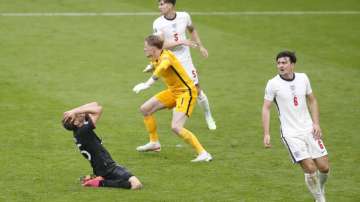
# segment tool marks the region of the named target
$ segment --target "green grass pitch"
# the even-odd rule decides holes
[[[156,114],[163,147],[160,153],[136,153],[135,147],[146,142],[147,137],[138,108],[148,98],[164,87],[160,83],[139,95],[134,94],[131,89],[135,84],[149,77],[141,71],[147,63],[143,53],[143,38],[152,32],[152,22],[157,16],[32,16],[26,17],[0,16],[0,171],[1,175],[0,192],[0,201],[50,202],[91,201],[247,201],[290,201],[294,202],[313,201],[305,185],[301,169],[291,163],[286,150],[280,141],[279,128],[275,106],[272,111],[271,128],[273,148],[265,151],[262,145],[261,110],[265,83],[276,74],[274,56],[282,49],[296,50],[299,61],[295,70],[308,74],[319,102],[324,140],[329,152],[331,173],[327,186],[327,200],[333,202],[360,201],[359,175],[360,155],[360,14],[347,15],[250,15],[218,16],[194,15],[192,19],[210,55],[208,59],[203,59],[198,52],[193,50],[193,60],[201,75],[201,84],[209,98],[218,127],[216,131],[208,131],[199,106],[185,127],[193,131],[214,158],[214,162],[194,164],[189,162],[194,156],[194,152],[170,131],[170,111],[166,110]],[[73,142],[71,134],[61,128],[60,121],[63,111],[90,101],[99,101],[104,107],[103,116],[97,126],[97,132],[116,161],[130,169],[144,184],[144,189],[136,192],[117,189],[94,189],[81,187],[77,177],[91,172],[89,163],[82,158]],[[221,1],[213,0],[178,0],[177,11],[186,10],[190,12],[233,11],[360,11],[360,4],[358,0],[276,1],[260,0],[256,1],[236,0]],[[52,0],[1,0],[0,13],[107,12],[157,12],[157,0]]]

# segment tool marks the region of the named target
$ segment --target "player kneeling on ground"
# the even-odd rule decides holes
[[[100,139],[94,131],[97,120],[100,118],[102,112],[102,108],[98,103],[94,102],[92,103],[86,104],[68,111],[64,112],[62,123],[67,130],[73,131],[75,143],[79,148],[82,155],[89,160],[93,169],[94,177],[87,176],[82,179],[81,182],[83,186],[92,187],[112,187],[130,189],[139,189],[143,186],[139,180],[123,167],[117,164],[112,158],[108,151],[104,147]]]

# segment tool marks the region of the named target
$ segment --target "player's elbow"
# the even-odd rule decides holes
[[[98,105],[97,108],[98,113],[101,114],[103,111],[103,107],[100,105]]]
[[[95,109],[96,113],[101,114],[103,110],[103,106],[101,106],[98,102],[94,102],[92,103]]]
[[[98,102],[94,101],[95,102],[92,102],[86,105],[94,106],[92,107],[97,107],[101,106]]]

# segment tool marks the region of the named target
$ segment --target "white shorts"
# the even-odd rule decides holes
[[[321,139],[315,140],[312,133],[310,132],[311,133],[300,134],[296,136],[282,136],[282,140],[284,144],[287,148],[288,150],[293,163],[297,163],[305,159],[315,159],[320,157],[325,156],[328,154],[324,144],[322,140]]]
[[[181,63],[184,67],[186,71],[189,76],[193,81],[196,86],[199,82],[198,74],[196,69],[195,68],[191,59],[189,60],[187,60],[181,61]]]

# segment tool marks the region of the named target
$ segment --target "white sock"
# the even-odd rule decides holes
[[[323,173],[319,171],[318,174],[320,183],[320,187],[323,194],[325,194],[325,184],[327,180],[329,173],[330,172],[326,173]]]
[[[324,202],[325,200],[321,192],[320,184],[318,175],[315,171],[315,173],[304,173],[305,177],[305,182],[309,190],[313,196],[315,200],[320,202]]]
[[[204,111],[206,117],[212,117],[209,104],[208,99],[205,93],[201,90],[198,96],[198,100],[197,101],[200,106]]]

